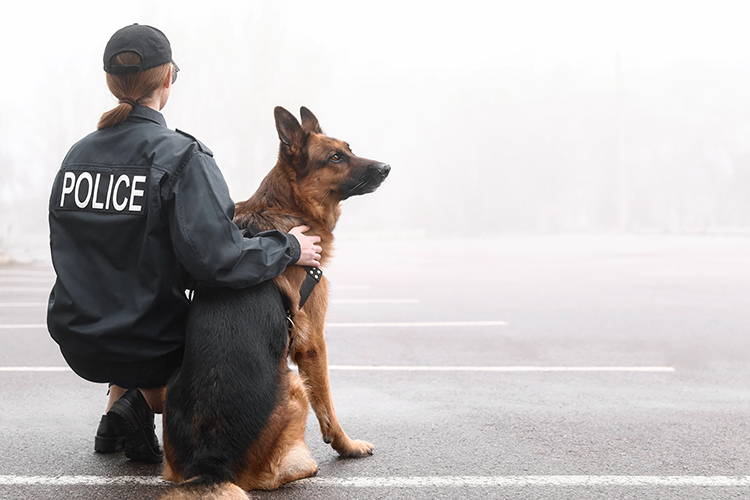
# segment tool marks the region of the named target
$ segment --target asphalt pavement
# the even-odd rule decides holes
[[[326,330],[332,388],[337,414],[347,434],[376,444],[373,457],[344,461],[322,442],[314,416],[308,421],[307,440],[320,469],[317,477],[292,483],[274,492],[251,492],[251,499],[425,499],[429,498],[568,499],[697,499],[750,498],[750,238],[738,236],[597,234],[593,235],[517,235],[444,239],[338,241],[335,261],[325,272],[331,283],[331,302]],[[162,466],[133,465],[122,454],[100,455],[93,452],[93,437],[106,401],[106,386],[85,382],[68,370],[45,326],[45,304],[54,276],[49,263],[0,266],[0,498],[5,499],[152,499],[166,487],[159,477]]]

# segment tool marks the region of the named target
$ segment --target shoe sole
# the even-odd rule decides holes
[[[94,445],[95,452],[107,454],[108,453],[114,453],[124,450],[125,440],[124,436],[112,437],[98,436],[98,434],[95,438],[95,447]]]
[[[125,456],[132,461],[151,463],[161,463],[163,458],[163,453],[154,452],[149,443],[137,419],[130,416],[120,409],[113,406],[107,414],[108,419],[118,434],[125,434],[124,445]]]

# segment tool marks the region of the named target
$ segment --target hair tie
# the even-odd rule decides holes
[[[129,97],[125,97],[120,99],[119,100],[119,104],[124,104],[122,103],[128,104],[132,107],[134,107],[138,105],[137,101]]]

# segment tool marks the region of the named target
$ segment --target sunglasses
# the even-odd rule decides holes
[[[177,79],[178,73],[180,70],[176,63],[172,62],[173,69],[172,78],[172,84],[174,84],[175,83]]]

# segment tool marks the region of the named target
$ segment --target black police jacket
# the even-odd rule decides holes
[[[263,232],[251,239],[244,238],[233,222],[234,204],[210,150],[189,135],[168,129],[162,114],[148,107],[137,106],[122,124],[94,132],[75,144],[66,156],[53,184],[49,208],[51,255],[57,278],[49,298],[47,322],[50,334],[59,345],[68,364],[82,377],[97,382],[141,379],[172,371],[180,363],[189,302],[185,292],[193,280],[215,285],[242,288],[275,277],[300,257],[299,245],[295,237],[276,231]]]

